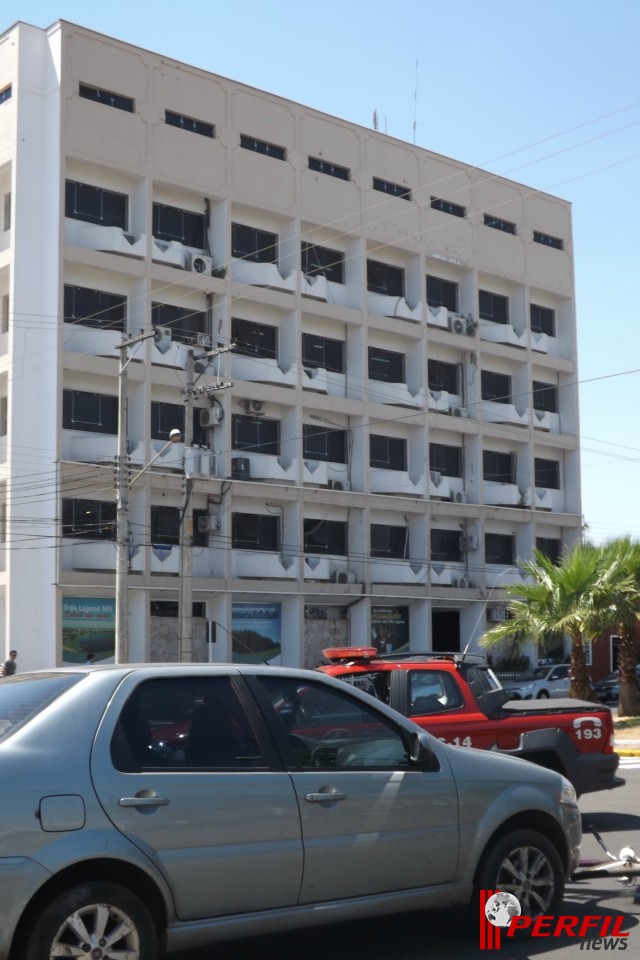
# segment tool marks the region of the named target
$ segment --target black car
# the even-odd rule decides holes
[[[593,684],[594,691],[601,702],[607,702],[618,701],[620,690],[619,670],[615,670],[601,680]],[[640,664],[635,667],[638,686],[640,691]]]

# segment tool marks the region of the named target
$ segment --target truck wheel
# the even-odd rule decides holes
[[[156,960],[156,930],[148,910],[137,896],[127,889],[115,883],[98,881],[83,883],[68,889],[55,897],[34,918],[26,938],[24,960],[48,960],[55,956],[85,956],[102,960],[125,957],[129,960]]]
[[[553,843],[545,835],[534,830],[522,829],[513,831],[497,839],[484,853],[476,878],[476,894],[481,890],[499,891],[513,894],[519,902],[523,916],[554,915],[562,900],[564,889],[564,871],[561,859]]]
[[[537,695],[537,699],[549,699],[549,695],[548,691],[544,690],[541,690]]]

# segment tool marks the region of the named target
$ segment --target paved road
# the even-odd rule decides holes
[[[485,960],[493,956],[502,960],[576,960],[594,956],[593,945],[587,954],[578,941],[538,939],[517,943],[508,942],[498,951],[480,951],[478,944],[477,925],[461,910],[451,910],[428,914],[411,914],[393,918],[382,918],[374,922],[342,924],[235,942],[177,955],[177,960],[260,960],[319,960],[363,957],[367,960],[458,960]],[[591,858],[605,857],[594,837],[587,833],[589,825],[593,825],[616,855],[622,846],[630,845],[640,852],[640,758],[623,761],[621,773],[627,781],[626,786],[611,792],[601,792],[583,797],[580,802],[585,833],[583,856]],[[568,885],[564,909],[566,914],[624,916],[623,929],[630,930],[625,958],[640,957],[640,903],[634,903],[634,896],[640,887],[626,887],[614,880],[604,879]]]

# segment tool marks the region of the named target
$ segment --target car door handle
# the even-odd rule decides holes
[[[310,803],[325,803],[348,799],[347,794],[339,792],[319,792],[317,793],[310,793],[305,795],[305,800]]]
[[[169,804],[169,799],[157,795],[151,796],[145,795],[147,796],[123,797],[118,801],[118,805],[125,808],[132,807],[145,807],[164,806]]]

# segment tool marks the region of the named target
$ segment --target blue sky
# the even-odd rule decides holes
[[[422,0],[323,0],[314,6],[291,0],[193,0],[189,3],[111,0],[98,6],[75,0],[2,0],[0,30],[19,19],[43,27],[61,18],[370,127],[375,109],[383,132],[563,197],[572,202],[577,296],[581,414],[583,511],[591,538],[598,541],[625,534],[640,538],[640,441],[637,421],[640,408],[640,339],[633,290],[639,275],[638,252],[640,140],[640,4],[634,0]]]

